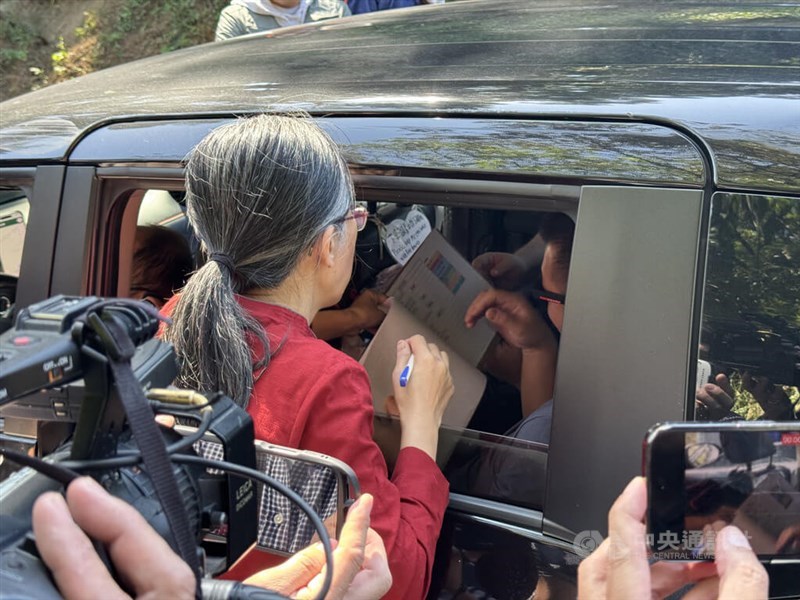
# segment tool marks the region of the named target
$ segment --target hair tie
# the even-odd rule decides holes
[[[230,256],[224,253],[216,252],[210,254],[209,261],[216,262],[222,267],[228,270],[229,273],[232,277],[235,273],[236,269],[233,261]]]

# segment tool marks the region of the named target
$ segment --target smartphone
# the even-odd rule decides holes
[[[301,496],[315,511],[325,525],[330,537],[338,538],[344,523],[347,509],[353,504],[360,494],[360,487],[357,476],[351,467],[341,460],[315,452],[284,447],[256,440],[256,464],[258,470],[286,485]],[[317,533],[311,521],[302,510],[282,494],[267,486],[258,484],[259,510],[258,547],[273,553],[291,555],[317,540]]]
[[[357,476],[351,467],[343,461],[320,453],[280,446],[255,439],[256,469],[288,487],[308,503],[323,522],[330,537],[338,539],[345,521],[346,511],[360,495],[360,485]],[[297,505],[277,490],[259,482],[257,486],[258,516],[257,548],[281,556],[289,556],[318,540],[317,531],[312,522]],[[222,460],[222,447],[217,437],[209,432],[193,447],[198,454],[212,460]],[[203,538],[210,554],[218,555],[222,553],[213,550],[213,543],[225,540],[213,532]],[[195,428],[179,424],[174,427],[175,431],[183,435],[193,432]]]
[[[762,560],[800,561],[800,423],[784,422],[733,421],[722,423],[665,423],[651,428],[645,439],[644,464],[648,487],[647,540],[656,560],[710,560],[714,558],[714,539],[717,532],[729,524],[736,525],[748,538],[753,549]]]

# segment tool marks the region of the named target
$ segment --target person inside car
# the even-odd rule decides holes
[[[536,298],[547,302],[547,317],[553,328],[521,293],[495,289],[486,290],[477,296],[465,313],[465,325],[472,328],[483,317],[497,330],[508,349],[504,351],[510,358],[515,352],[520,358],[519,382],[523,419],[505,435],[544,444],[549,443],[553,391],[558,345],[553,330],[560,331],[563,323],[564,304],[575,223],[566,215],[552,212],[543,219],[537,236],[545,244],[541,270],[543,289],[532,291]]]
[[[208,261],[190,277],[182,292],[163,308],[172,319],[163,336],[173,344],[182,367],[176,384],[195,390],[222,390],[253,416],[256,438],[280,445],[315,451],[341,459],[354,469],[364,490],[375,497],[372,525],[386,543],[394,585],[386,598],[423,598],[429,585],[436,543],[448,499],[448,483],[435,463],[439,424],[453,390],[447,354],[417,335],[398,343],[394,375],[394,395],[402,428],[400,453],[391,480],[382,453],[373,440],[373,406],[369,380],[363,366],[315,336],[308,325],[320,309],[337,303],[351,276],[357,230],[366,223],[366,213],[354,203],[354,190],[346,162],[332,139],[308,118],[262,115],[217,128],[202,140],[191,153],[186,166],[187,216]],[[399,375],[414,354],[414,367],[405,387],[400,387]],[[258,570],[257,556],[251,564]]]
[[[221,41],[248,34],[311,22],[348,16],[352,13],[342,0],[232,0],[230,4],[221,11],[216,28],[215,41]]]
[[[332,340],[343,336],[356,335],[365,330],[377,328],[386,316],[386,311],[384,307],[388,297],[373,290],[365,289],[358,295],[349,307],[340,309],[321,310],[313,319],[311,327],[317,337],[323,340]]]
[[[532,283],[536,278],[536,271],[542,263],[545,247],[545,243],[541,235],[537,233],[531,240],[512,253],[500,252],[486,252],[476,257],[472,262],[472,266],[498,289],[516,291],[523,287]]]
[[[188,243],[182,235],[167,228],[156,225],[137,226],[134,250],[131,268],[130,297],[147,301],[159,309],[178,290],[182,288],[194,265],[191,251]]]

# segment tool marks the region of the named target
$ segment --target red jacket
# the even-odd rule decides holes
[[[382,454],[373,440],[373,406],[368,377],[363,367],[351,358],[315,337],[304,317],[286,308],[239,297],[240,303],[267,331],[272,357],[266,370],[257,379],[248,410],[254,421],[256,437],[275,444],[320,452],[337,458],[349,464],[358,475],[362,490],[375,496],[370,525],[381,535],[387,550],[394,585],[385,598],[409,600],[424,598],[429,586],[436,544],[448,499],[448,483],[435,463],[427,454],[415,448],[405,448],[399,454],[391,480]],[[164,308],[168,314],[175,302],[174,298]],[[263,567],[248,561],[248,568],[255,567],[252,572]]]

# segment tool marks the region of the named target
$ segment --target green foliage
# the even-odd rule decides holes
[[[706,315],[728,318],[738,316],[744,311],[780,318],[790,324],[800,327],[800,201],[791,198],[720,194],[714,197],[713,220],[711,224],[706,306]]]
[[[84,12],[84,20],[83,24],[75,29],[75,34],[78,39],[84,39],[96,33],[98,25],[97,18],[95,14],[91,12]]]
[[[735,372],[730,379],[731,386],[734,392],[735,402],[732,411],[738,414],[747,420],[755,420],[759,418],[763,415],[763,410],[751,393],[747,391],[744,387],[741,374]],[[800,409],[800,388],[789,386],[781,386],[784,392],[787,396],[794,407],[796,414]]]
[[[56,52],[52,53],[51,56],[52,65],[54,74],[59,75],[63,75],[67,69],[65,65],[69,57],[69,53],[65,46],[64,38],[60,36],[57,44],[57,48]]]
[[[704,326],[735,328],[737,323],[749,322],[755,335],[760,336],[762,349],[777,338],[782,340],[783,350],[770,356],[770,365],[776,366],[783,357],[791,365],[795,360],[792,355],[784,356],[800,338],[800,200],[786,197],[773,197],[739,194],[717,194],[713,200],[704,312]],[[736,402],[733,410],[748,419],[758,418],[764,413],[751,394],[743,388],[741,369],[729,375]],[[758,352],[751,339],[740,342],[739,355],[758,363]],[[797,410],[800,406],[800,389],[784,384],[783,389]],[[711,344],[708,357],[713,362],[720,359],[719,350]]]
[[[76,15],[84,14],[82,23],[72,31],[54,25],[48,35],[55,35],[56,42],[50,44],[33,24],[47,19],[55,0],[42,0],[21,5],[23,9],[0,19],[0,73],[2,80],[0,87],[0,100],[99,69],[161,53],[212,41],[219,13],[230,0],[106,0],[98,4],[83,0],[62,1],[58,12],[71,23]],[[94,12],[83,11],[91,5]]]
[[[101,42],[104,48],[116,53],[120,52],[120,42],[126,38],[134,29],[137,23],[137,15],[141,6],[148,0],[126,0],[118,11],[116,21],[111,23],[109,28],[101,30]]]
[[[75,43],[67,45],[63,36],[59,36],[55,51],[51,53],[50,57],[53,80],[59,81],[76,77],[86,74],[94,70],[97,56],[97,29],[98,25],[96,16],[90,12],[83,12],[83,24],[74,29]]]
[[[0,47],[0,69],[5,70],[11,67],[13,63],[27,61],[30,49],[37,39],[35,32],[26,25],[9,18],[2,18],[0,21],[0,39],[3,43]]]
[[[99,38],[103,67],[123,61],[175,50],[211,41],[219,13],[229,0],[121,0],[117,11],[105,15]]]
[[[732,8],[716,11],[705,7],[675,12],[670,12],[660,16],[664,20],[671,21],[680,20],[689,23],[722,23],[736,21],[748,21],[790,19],[797,19],[800,15],[800,9],[789,6],[768,6],[761,8],[752,8],[737,10]]]

